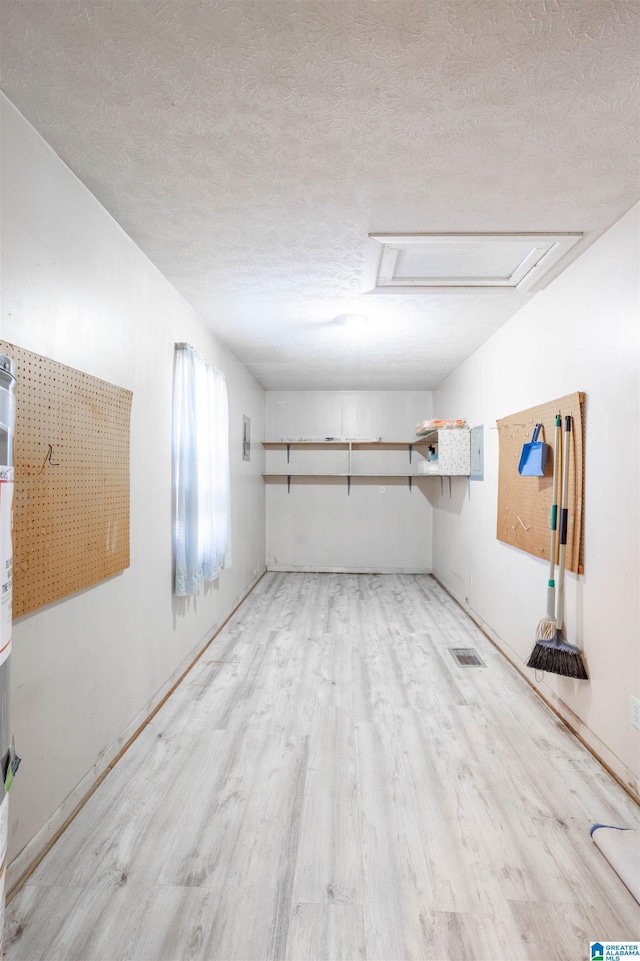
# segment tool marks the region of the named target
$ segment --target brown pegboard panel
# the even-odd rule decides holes
[[[552,495],[553,459],[556,455],[554,448],[554,423],[556,413],[562,414],[564,431],[564,416],[571,415],[573,419],[572,441],[570,449],[569,478],[568,529],[566,555],[566,569],[576,573],[583,574],[584,446],[584,393],[577,392],[558,399],[511,415],[497,421],[499,436],[499,476],[497,522],[497,537],[500,541],[549,561],[549,524]],[[538,440],[544,440],[551,448],[543,477],[527,477],[517,474],[523,445],[531,440],[534,427],[538,421],[544,426]],[[561,458],[563,437],[557,456]]]
[[[129,433],[132,392],[0,340],[0,350],[13,359],[16,366],[16,408],[14,520],[14,577],[13,616],[17,617],[95,583],[129,566]]]

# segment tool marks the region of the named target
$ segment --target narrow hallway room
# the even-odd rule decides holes
[[[0,958],[10,961],[619,961],[640,957],[640,0],[1,0],[0,9],[0,759]]]

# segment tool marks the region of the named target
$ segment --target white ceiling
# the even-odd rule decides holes
[[[431,389],[533,296],[516,291],[361,295],[368,233],[582,232],[584,236],[554,270],[555,276],[638,199],[638,96],[639,2],[633,0],[232,0],[2,0],[2,89],[166,276],[267,389]],[[366,337],[352,335],[332,319],[352,311],[370,316]]]

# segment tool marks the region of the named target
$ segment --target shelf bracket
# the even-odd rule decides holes
[[[409,462],[410,465],[412,462],[412,458],[413,444],[410,443],[408,446]]]
[[[290,446],[291,446],[288,442],[286,446],[287,452],[287,463],[291,462],[290,461]]]
[[[290,493],[291,487],[291,474],[287,475],[287,487],[288,493]]]
[[[451,499],[452,495],[452,483],[451,476],[450,474],[448,478],[449,482],[449,496]]]
[[[412,490],[412,477],[410,474],[408,477],[408,483],[409,491],[411,494]]]
[[[351,475],[348,475],[347,480],[347,490],[348,496],[350,495],[351,485]]]
[[[443,478],[441,475],[440,479],[441,483],[441,495],[442,497],[444,493],[443,482]]]

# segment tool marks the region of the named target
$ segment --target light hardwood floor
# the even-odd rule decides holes
[[[311,961],[315,959],[409,959],[577,961],[587,958],[589,940],[632,940],[640,936],[640,908],[588,837],[593,821],[639,827],[639,809],[545,706],[457,606],[429,576],[267,574],[8,906],[4,945],[8,961],[50,959],[58,961],[220,959]],[[449,653],[451,647],[475,647],[487,667],[459,668]]]

